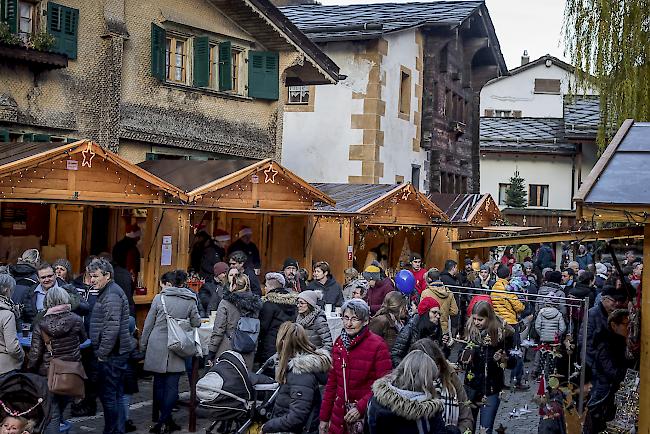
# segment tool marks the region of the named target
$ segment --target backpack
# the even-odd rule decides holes
[[[245,317],[241,317],[238,322],[235,330],[231,338],[231,346],[233,350],[241,354],[246,354],[254,352],[256,349],[258,339],[260,331],[260,322],[258,318]]]

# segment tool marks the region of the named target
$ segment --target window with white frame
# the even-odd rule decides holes
[[[308,104],[310,99],[309,86],[288,86],[288,104]]]
[[[179,36],[171,35],[166,38],[166,79],[173,82],[187,84],[188,80],[188,76],[187,69],[188,65],[187,58],[188,42],[186,38]]]
[[[18,35],[26,42],[30,35],[36,31],[36,20],[37,12],[36,14],[37,6],[35,2],[25,1],[18,1],[19,20],[18,23]]]
[[[506,193],[510,186],[510,184],[508,183],[499,183],[498,200],[498,204],[501,205],[506,205],[507,194]]]

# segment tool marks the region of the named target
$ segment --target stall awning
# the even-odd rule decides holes
[[[155,160],[139,163],[140,167],[160,177],[185,192],[189,198],[190,206],[203,209],[228,210],[246,212],[260,212],[303,213],[307,212],[318,213],[320,203],[331,207],[336,203],[331,197],[314,187],[292,172],[271,159],[261,161],[249,160],[209,160],[205,161],[187,160]]]
[[[336,206],[328,205],[320,206],[324,210],[362,213],[366,215],[358,216],[358,224],[396,226],[426,226],[438,222],[447,222],[448,218],[443,211],[409,183],[403,184],[348,184],[314,183],[315,187],[332,197],[336,202]]]
[[[525,244],[532,243],[546,243],[568,241],[576,241],[580,242],[602,240],[616,239],[643,236],[643,226],[633,226],[629,227],[615,228],[595,230],[584,230],[548,233],[530,234],[509,236],[459,240],[452,242],[452,248],[457,250],[490,247]]]
[[[493,199],[489,193],[477,194],[468,193],[464,194],[430,193],[427,197],[446,213],[452,225],[464,225],[478,227],[482,227],[502,218],[501,212]]]
[[[0,200],[69,203],[87,203],[111,205],[148,206],[168,204],[179,205],[186,201],[187,197],[181,190],[91,141],[83,140],[69,144],[55,143],[15,143],[5,144],[0,147]]]

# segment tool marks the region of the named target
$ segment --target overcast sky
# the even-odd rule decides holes
[[[501,49],[509,69],[520,65],[521,57],[524,50],[528,50],[531,60],[548,53],[564,60],[563,45],[560,41],[563,19],[565,0],[485,0],[498,37]],[[395,2],[395,0],[319,0],[324,4],[352,4],[390,2]]]

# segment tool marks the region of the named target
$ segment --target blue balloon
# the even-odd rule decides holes
[[[395,279],[395,283],[400,292],[406,295],[412,294],[415,289],[416,281],[414,275],[410,271],[406,270],[402,270],[397,273]]]

